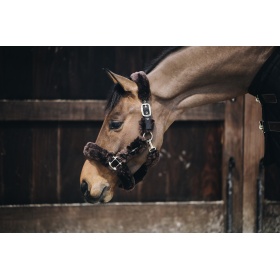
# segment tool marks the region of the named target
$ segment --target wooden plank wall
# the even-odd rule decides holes
[[[66,122],[56,122],[52,121],[36,122],[9,121],[2,123],[1,132],[2,145],[1,168],[2,173],[1,180],[1,194],[2,204],[45,203],[59,203],[82,202],[78,185],[80,172],[84,159],[82,153],[83,146],[88,141],[93,141],[97,135],[102,122],[91,122],[87,121],[79,122],[70,121]],[[221,178],[222,142],[223,126],[218,113],[212,121],[182,121],[173,124],[171,128],[166,134],[159,165],[155,167],[145,180],[144,184],[137,185],[137,191],[127,192],[118,189],[113,201],[138,201],[203,200],[221,200]],[[208,110],[223,110],[223,104],[209,106]],[[145,182],[151,182],[158,187],[147,188]],[[201,139],[200,146],[192,139]],[[200,109],[192,110],[198,117]],[[203,172],[203,176],[197,175]]]
[[[101,68],[108,68],[122,75],[129,75],[133,72],[142,69],[165,48],[163,47],[0,47],[0,99],[101,99],[105,99],[111,84]]]
[[[0,47],[0,100],[0,134],[1,140],[0,149],[0,204],[65,203],[83,202],[79,188],[79,178],[84,159],[82,153],[84,144],[96,139],[103,117],[104,100],[112,85],[108,78],[101,69],[107,67],[120,74],[127,75],[142,68],[162,51],[163,47],[10,47]],[[222,146],[224,103],[193,109],[183,115],[180,122],[174,124],[167,133],[161,155],[161,162],[149,175],[144,183],[140,184],[134,192],[117,191],[113,201],[167,201],[218,200],[222,199]]]

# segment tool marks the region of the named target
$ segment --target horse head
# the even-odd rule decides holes
[[[81,174],[80,181],[82,193],[88,202],[109,202],[112,198],[116,187],[121,187],[130,191],[138,182],[142,180],[149,167],[157,162],[161,145],[163,141],[163,134],[168,128],[185,110],[203,105],[222,101],[234,98],[247,92],[254,78],[263,64],[273,52],[273,47],[190,47],[188,48],[176,48],[160,57],[146,71],[148,76],[143,72],[137,72],[131,75],[129,79],[106,70],[109,76],[115,85],[113,93],[108,103],[104,122],[95,143],[89,142],[84,149],[84,154],[87,159],[84,164]]]
[[[82,169],[80,178],[81,190],[86,201],[91,203],[102,202],[100,203],[109,202],[113,197],[115,188],[119,187],[129,190],[133,189],[136,184],[141,181],[146,173],[148,168],[157,162],[159,154],[158,149],[162,146],[163,130],[160,125],[154,125],[158,121],[152,118],[151,109],[156,103],[150,92],[149,82],[144,72],[133,73],[130,79],[106,70],[107,73],[115,85],[113,91],[106,107],[106,113],[104,121],[95,143],[89,142],[84,149],[84,154],[87,158]],[[153,113],[153,118],[158,115]]]

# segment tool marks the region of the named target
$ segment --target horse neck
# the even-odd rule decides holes
[[[158,116],[166,125],[165,130],[172,124],[185,109],[202,105],[226,100],[246,93],[251,82],[257,72],[273,51],[273,47],[190,47],[188,48],[183,48],[176,52],[169,55],[156,66],[148,75],[152,95]]]

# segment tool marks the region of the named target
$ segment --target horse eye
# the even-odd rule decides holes
[[[122,126],[123,122],[115,121],[110,121],[109,125],[109,129],[111,130],[115,130],[120,128]]]

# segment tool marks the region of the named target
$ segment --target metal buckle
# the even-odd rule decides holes
[[[113,160],[110,162],[109,163],[110,168],[115,171],[118,169],[116,168],[122,164],[122,162],[120,162],[116,156],[113,156]],[[113,163],[116,162],[118,163],[114,166]]]
[[[143,117],[150,117],[152,115],[151,108],[150,104],[146,102],[144,102],[141,106],[141,112]]]
[[[145,132],[143,135],[143,137],[148,144],[149,146],[149,152],[153,152],[157,149],[155,148],[157,147],[153,146],[152,141],[153,137],[153,133],[149,131],[150,132]],[[149,133],[149,137],[148,135]]]

